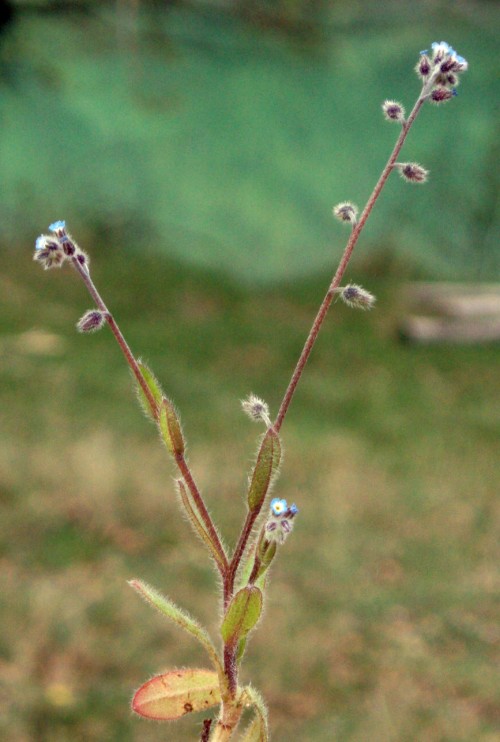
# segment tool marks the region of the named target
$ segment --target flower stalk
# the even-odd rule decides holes
[[[179,498],[194,529],[208,549],[220,575],[223,613],[220,628],[222,647],[220,654],[205,629],[155,589],[135,580],[129,583],[158,610],[201,643],[210,657],[214,670],[183,670],[155,677],[143,685],[134,695],[133,710],[148,718],[173,720],[193,710],[220,704],[219,716],[216,722],[204,719],[201,742],[225,742],[231,739],[246,705],[253,705],[257,714],[243,739],[268,741],[266,709],[257,691],[239,686],[239,668],[248,637],[261,618],[264,585],[269,567],[292,530],[299,509],[278,496],[269,501],[269,495],[277,475],[281,457],[280,431],[298,385],[334,298],[338,296],[350,307],[366,310],[373,308],[375,297],[356,283],[341,287],[341,283],[361,233],[392,171],[397,170],[406,181],[424,183],[428,172],[416,163],[400,163],[398,158],[412,126],[425,102],[441,104],[453,98],[459,74],[467,69],[467,62],[444,42],[435,42],[430,53],[422,51],[416,70],[422,81],[422,89],[408,117],[401,103],[388,99],[381,105],[386,120],[402,126],[396,143],[360,216],[355,205],[348,200],[334,207],[333,214],[339,221],[349,224],[351,231],[340,260],[315,317],[284,394],[274,424],[266,403],[252,394],[241,405],[249,418],[265,425],[248,487],[245,518],[231,556],[227,554],[186,459],[184,437],[174,405],[164,394],[150,369],[142,361],[137,360],[91,278],[88,258],[68,234],[64,222],[56,222],[49,227],[52,234],[38,237],[34,257],[45,269],[60,267],[67,261],[73,265],[97,307],[86,312],[77,325],[80,332],[91,333],[108,324],[139,387],[143,407],[156,424],[180,475],[177,481]],[[268,515],[259,519],[267,506]]]

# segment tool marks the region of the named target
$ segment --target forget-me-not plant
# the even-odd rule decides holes
[[[213,707],[219,707],[218,715],[203,720],[199,738],[201,742],[222,742],[232,739],[244,709],[249,706],[255,711],[252,719],[240,738],[242,742],[265,742],[269,737],[266,707],[260,695],[251,685],[240,685],[240,668],[249,637],[261,618],[269,567],[293,528],[299,508],[280,497],[268,498],[278,476],[281,457],[281,429],[292,399],[331,303],[337,296],[350,307],[368,310],[374,306],[375,299],[371,293],[357,284],[341,285],[351,255],[369,216],[390,174],[395,170],[409,183],[420,184],[427,180],[428,171],[418,163],[398,161],[399,154],[418,113],[426,102],[440,105],[454,98],[461,73],[467,70],[467,63],[447,42],[434,42],[429,50],[421,51],[416,70],[422,84],[420,93],[408,117],[399,101],[387,100],[382,104],[383,116],[401,127],[396,144],[362,212],[348,200],[333,208],[334,217],[350,226],[350,235],[336,271],[327,289],[274,420],[266,403],[251,393],[241,404],[249,418],[263,426],[255,463],[249,479],[246,495],[246,515],[233,549],[229,552],[224,545],[187,460],[185,440],[176,408],[146,364],[135,357],[112,314],[92,281],[88,258],[69,234],[63,220],[50,224],[49,233],[36,239],[34,259],[47,269],[70,263],[86,286],[95,304],[78,322],[79,331],[90,334],[108,324],[135,378],[141,403],[146,413],[157,426],[161,437],[177,468],[176,484],[180,502],[196,534],[201,538],[220,576],[222,614],[219,638],[215,642],[200,624],[169,599],[139,579],[132,579],[129,584],[150,604],[200,642],[206,651],[211,667],[207,669],[176,669],[156,676],[144,683],[134,694],[131,707],[138,715],[151,719],[172,721],[192,712],[206,712]]]

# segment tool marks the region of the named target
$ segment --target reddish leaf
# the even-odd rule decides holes
[[[168,672],[154,677],[139,688],[134,695],[132,702],[133,711],[146,718],[158,720],[175,720],[189,713],[206,709],[219,703],[221,699],[217,672],[203,669],[181,669]]]

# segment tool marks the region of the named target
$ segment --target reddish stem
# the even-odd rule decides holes
[[[92,280],[87,266],[80,263],[77,259],[72,258],[73,264],[80,275],[97,306],[103,313],[123,353],[128,364],[146,396],[154,418],[158,419],[158,411],[156,403],[133,354],[113,316],[109,311]],[[180,455],[175,457],[176,462],[208,531],[213,544],[219,555],[220,561],[216,561],[223,580],[225,580],[228,566],[228,559],[211,518],[206,507],[200,492],[197,487],[188,465],[184,457]]]
[[[101,297],[91,278],[88,267],[81,264],[76,258],[72,258],[72,262],[78,272],[83,280],[89,292],[99,309],[104,313],[106,320],[112,331],[124,355],[127,362],[146,397],[152,413],[155,419],[157,419],[157,406],[153,396],[140,370],[136,360],[131,350],[112,315],[109,311]]]
[[[335,274],[318,311],[286,391],[280,406],[274,425],[275,430],[279,432],[289,407],[296,388],[333,299],[336,290],[339,286],[351,257],[355,246],[369,216],[391,172],[407,136],[408,132],[425,100],[425,96],[421,94],[414,106],[408,118],[402,127],[400,135],[375,187],[357,223],[353,228]]]
[[[233,594],[234,582],[237,570],[245,550],[247,543],[252,531],[255,521],[260,513],[261,507],[248,512],[241,532],[227,571],[224,583],[224,605],[226,608]]]
[[[228,564],[228,560],[226,554],[212,520],[199,490],[195,482],[188,465],[183,455],[178,453],[175,458],[177,465],[192,496],[195,502],[209,534],[213,545],[218,552],[219,558],[216,562],[223,580],[227,578]]]

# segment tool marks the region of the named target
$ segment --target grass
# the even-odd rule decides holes
[[[274,565],[265,617],[249,645],[244,676],[262,691],[269,705],[273,739],[318,742],[406,741],[445,742],[497,740],[499,678],[493,650],[498,639],[498,515],[499,347],[408,347],[397,342],[397,325],[405,309],[400,278],[409,274],[398,265],[372,261],[352,273],[378,296],[378,309],[367,316],[335,305],[282,431],[287,455],[275,493],[299,504],[297,527]],[[187,718],[175,726],[157,726],[132,717],[127,708],[132,690],[154,673],[170,667],[207,664],[197,647],[141,604],[125,582],[138,576],[158,587],[216,631],[220,608],[213,596],[214,574],[174,502],[171,467],[154,431],[134,402],[130,377],[108,332],[81,338],[73,325],[91,304],[70,269],[43,273],[28,258],[5,249],[0,284],[0,499],[0,595],[3,631],[0,640],[0,676],[4,706],[0,734],[7,742],[197,740],[201,721]],[[94,250],[94,278],[135,351],[148,360],[181,411],[193,468],[226,541],[232,545],[242,517],[245,479],[254,451],[257,431],[240,412],[238,400],[253,390],[276,408],[329,277],[251,292],[215,275],[198,273],[153,256]]]

